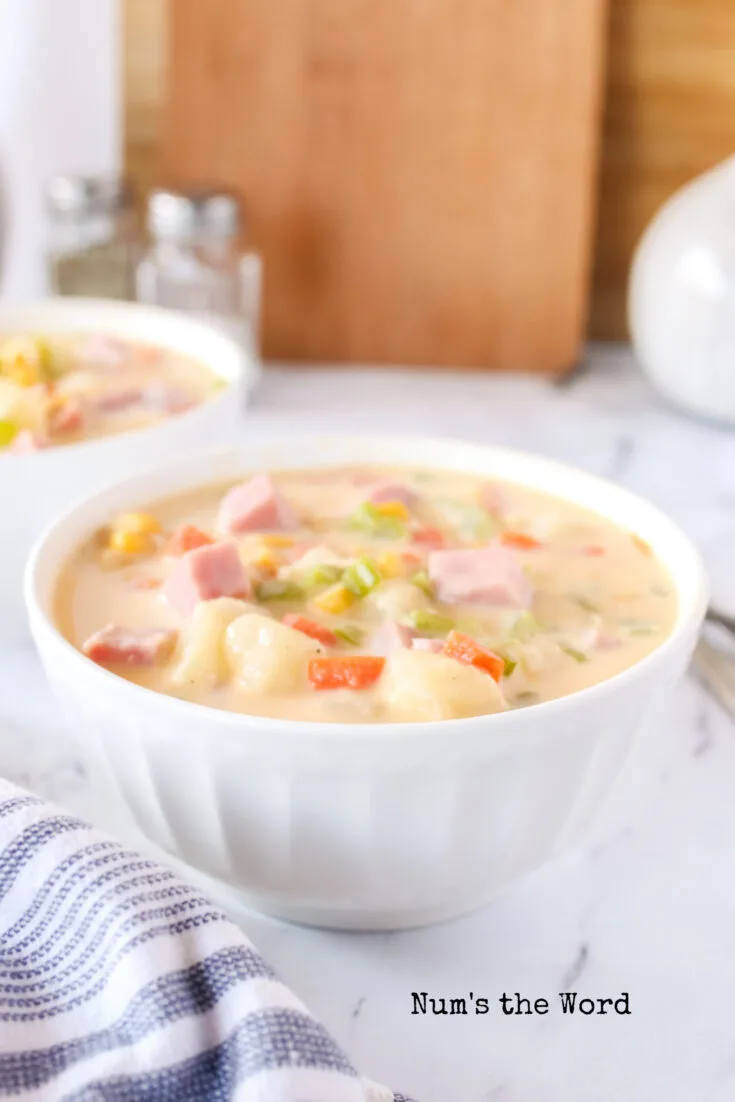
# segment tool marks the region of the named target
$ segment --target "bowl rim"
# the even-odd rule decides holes
[[[172,477],[193,462],[191,456],[156,464],[145,473],[115,481],[77,501],[56,516],[35,541],[26,564],[23,590],[32,632],[41,653],[40,633],[78,667],[79,676],[99,685],[99,691],[121,693],[141,710],[163,710],[174,718],[205,723],[209,727],[242,736],[260,733],[267,739],[313,736],[323,740],[370,739],[400,735],[402,739],[425,738],[460,731],[468,736],[482,730],[484,738],[529,726],[529,716],[538,717],[539,728],[545,720],[584,705],[604,704],[605,700],[663,666],[682,647],[692,646],[704,618],[708,597],[707,577],[702,557],[689,536],[663,511],[639,495],[582,469],[532,452],[460,439],[399,434],[359,433],[358,441],[376,449],[394,442],[426,447],[469,447],[489,453],[507,461],[542,466],[560,474],[582,479],[590,486],[613,488],[618,498],[641,509],[675,536],[695,571],[689,608],[681,607],[681,588],[675,580],[678,603],[676,623],[661,643],[639,661],[608,678],[567,695],[522,708],[464,718],[380,723],[319,722],[314,720],[284,719],[226,710],[178,698],[131,682],[92,661],[63,636],[39,594],[40,577],[58,531],[73,521],[78,512],[92,508],[112,492],[142,485],[152,476]],[[351,434],[311,432],[297,437],[269,437],[199,452],[196,458],[237,462],[243,456],[243,474],[247,473],[247,452],[254,449],[302,446],[310,456],[309,444],[352,442],[357,438]],[[304,469],[375,463],[380,460],[329,461],[328,457],[318,464],[304,464]],[[538,489],[531,480],[513,479],[512,474],[505,482]],[[216,479],[191,480],[191,489],[216,484]],[[51,563],[54,590],[63,563]],[[614,524],[618,523],[597,509],[598,514]],[[280,469],[300,469],[293,464]],[[165,499],[165,492],[153,500]]]
[[[23,463],[34,462],[39,466],[60,456],[85,454],[92,458],[91,453],[121,440],[138,440],[146,434],[166,430],[172,423],[189,425],[230,403],[234,395],[237,400],[256,385],[261,376],[260,366],[253,354],[214,319],[208,320],[168,308],[130,301],[78,296],[49,296],[43,298],[3,302],[0,306],[0,333],[13,335],[12,315],[27,312],[63,315],[89,312],[92,328],[95,313],[118,314],[121,319],[118,332],[114,325],[102,326],[113,336],[123,336],[124,316],[164,320],[169,323],[175,321],[184,329],[210,332],[227,349],[235,368],[231,378],[226,378],[211,364],[205,364],[216,375],[229,383],[221,391],[190,409],[147,425],[76,442],[59,445],[22,455],[12,454],[0,456],[2,463]],[[165,342],[160,341],[161,348],[169,347]],[[149,343],[156,344],[155,338]]]

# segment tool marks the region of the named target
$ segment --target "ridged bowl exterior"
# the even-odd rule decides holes
[[[107,768],[138,825],[153,842],[211,876],[234,885],[256,909],[297,921],[346,928],[395,928],[435,922],[477,908],[519,877],[575,843],[612,787],[635,740],[640,738],[688,663],[704,610],[704,582],[698,555],[674,525],[646,503],[589,476],[515,453],[444,442],[336,438],[330,442],[296,441],[209,456],[203,470],[185,462],[105,492],[68,515],[37,546],[26,580],[32,630],[47,672],[75,731]],[[679,621],[671,637],[639,665],[591,689],[536,707],[466,720],[404,725],[322,725],[259,719],[189,704],[136,687],[87,661],[57,633],[48,614],[58,568],[76,544],[105,519],[113,503],[123,509],[188,485],[238,475],[261,465],[289,465],[297,451],[312,466],[327,462],[405,462],[480,471],[548,488],[557,480],[561,494],[599,508],[647,537],[672,572],[680,597]]]

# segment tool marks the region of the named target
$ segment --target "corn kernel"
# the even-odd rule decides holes
[[[395,501],[388,501],[380,503],[374,505],[375,512],[381,516],[388,517],[404,521],[408,521],[410,517],[409,511],[403,502],[397,500]]]
[[[293,546],[295,542],[292,537],[285,535],[275,533],[273,534],[265,534],[260,537],[263,544],[269,547],[280,548],[289,548]]]
[[[351,606],[355,599],[354,595],[341,583],[337,583],[326,590],[313,599],[313,603],[322,610],[332,614],[337,615],[345,611]]]
[[[271,575],[275,575],[278,571],[279,565],[277,558],[269,551],[267,547],[263,546],[254,554],[250,560],[251,564],[257,567],[262,571]]]
[[[403,575],[403,565],[399,556],[392,552],[386,552],[376,557],[376,562],[381,573],[384,578],[391,579],[399,577]]]
[[[50,349],[46,342],[29,336],[21,336],[7,339],[0,347],[0,374],[21,387],[29,387],[43,381],[47,374],[47,366],[51,359]]]
[[[128,530],[114,529],[110,535],[108,548],[126,555],[135,555],[149,553],[154,549],[155,545],[150,534]]]
[[[141,535],[155,535],[161,533],[161,525],[152,515],[143,513],[127,513],[119,516],[115,521],[113,527],[115,531],[122,532],[128,532]]]

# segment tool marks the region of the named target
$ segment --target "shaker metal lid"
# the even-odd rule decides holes
[[[93,213],[111,213],[125,209],[132,203],[132,193],[129,183],[124,177],[116,175],[91,176],[71,174],[56,175],[47,182],[45,192],[46,200],[49,210],[55,213],[82,214]]]
[[[155,189],[149,197],[147,215],[148,228],[152,236],[160,238],[225,237],[238,234],[241,226],[241,207],[236,195],[223,190],[201,187],[188,189]]]

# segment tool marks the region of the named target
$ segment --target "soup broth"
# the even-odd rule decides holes
[[[641,538],[574,504],[530,489],[465,473],[373,467],[263,472],[234,485],[207,487],[117,518],[79,549],[64,569],[57,592],[57,621],[66,637],[95,661],[139,685],[183,699],[236,712],[318,722],[399,722],[463,717],[528,706],[573,693],[611,677],[644,658],[670,633],[677,612],[674,585],[650,548]]]
[[[34,335],[0,336],[0,454],[22,454],[144,428],[196,407],[222,388],[222,382],[208,367],[178,352],[164,348],[132,342],[101,333],[73,333],[42,337]]]

